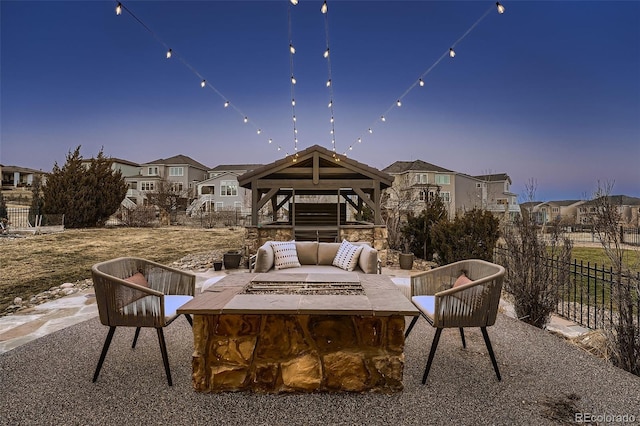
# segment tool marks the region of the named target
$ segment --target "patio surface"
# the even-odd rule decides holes
[[[317,424],[389,424],[393,425],[436,424],[552,424],[575,421],[575,413],[585,413],[601,423],[613,423],[619,415],[640,422],[640,378],[616,368],[558,337],[501,314],[495,326],[488,328],[503,379],[497,382],[479,329],[467,329],[467,350],[463,350],[456,330],[444,330],[426,386],[420,382],[434,330],[421,319],[407,340],[405,350],[404,390],[396,394],[311,394],[267,395],[248,393],[198,394],[191,387],[192,334],[186,319],[180,318],[164,330],[175,386],[167,387],[155,332],[143,329],[135,351],[130,348],[134,329],[121,328],[117,330],[98,381],[94,384],[91,379],[108,329],[100,324],[91,291],[46,303],[28,312],[0,318],[0,424],[156,424],[162,422],[178,424],[267,425]],[[565,320],[554,318],[552,326],[566,334],[578,334],[584,330]],[[408,271],[385,269],[397,285],[408,284]],[[198,272],[197,287],[210,278],[223,276],[224,272]]]

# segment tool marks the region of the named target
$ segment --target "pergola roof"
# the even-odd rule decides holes
[[[304,150],[299,152],[295,162],[289,156],[243,174],[238,178],[240,186],[251,189],[251,182],[258,180],[278,181],[281,188],[291,188],[299,190],[313,190],[314,194],[325,189],[330,190],[343,188],[362,187],[371,187],[370,181],[379,181],[381,190],[392,186],[393,177],[386,173],[362,163],[343,156],[339,156],[340,161],[335,160],[333,152],[318,145],[314,145]]]

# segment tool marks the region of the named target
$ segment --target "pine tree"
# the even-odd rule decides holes
[[[0,192],[0,220],[4,219],[8,219],[8,211],[4,197],[1,191]]]
[[[96,157],[90,160],[88,167],[83,166],[80,151],[80,145],[74,151],[68,153],[65,165],[61,168],[55,164],[44,188],[44,209],[47,214],[65,214],[64,222],[66,227],[77,228],[103,226],[110,215],[115,212],[126,195],[127,187],[120,171],[112,172],[112,160],[105,158],[102,149]]]

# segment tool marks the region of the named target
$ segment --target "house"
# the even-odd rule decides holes
[[[611,206],[616,206],[620,215],[620,226],[640,227],[640,198],[623,195],[608,196]],[[585,202],[578,207],[576,223],[581,224],[591,224],[595,215],[598,213],[598,206],[602,200],[597,199]]]
[[[507,174],[496,174],[473,176],[457,172],[419,160],[413,161],[397,161],[382,170],[393,176],[394,180],[392,187],[387,190],[387,206],[391,205],[395,208],[404,211],[418,213],[423,209],[426,202],[438,193],[448,209],[449,217],[453,218],[457,212],[462,212],[476,208],[483,208],[496,214],[505,215],[512,219],[521,212],[517,200],[517,195],[510,191],[511,179]]]
[[[243,216],[249,215],[251,211],[251,191],[238,185],[238,176],[263,166],[259,164],[239,164],[237,165],[219,165],[207,172],[208,178],[195,184],[196,191],[194,200],[187,209],[187,214],[194,215],[200,212],[221,211],[228,211],[232,210]]]
[[[586,202],[583,200],[561,200],[559,201],[551,201],[539,203],[532,209],[536,216],[536,223],[542,225],[552,222],[556,222],[565,225],[571,225],[577,223],[578,207]]]
[[[196,197],[195,188],[197,183],[207,179],[209,168],[187,156],[183,155],[177,155],[166,159],[160,159],[146,163],[141,164],[136,174],[130,175],[125,175],[125,180],[129,188],[127,192],[127,198],[132,201],[137,205],[145,205],[147,201],[146,193],[157,190],[162,180],[166,180],[172,185],[172,189],[179,192],[184,195],[185,203]]]
[[[0,165],[1,183],[2,189],[8,190],[26,187],[30,187],[33,183],[35,177],[39,177],[42,179],[42,183],[45,183],[47,173],[39,170],[16,166],[8,166]]]

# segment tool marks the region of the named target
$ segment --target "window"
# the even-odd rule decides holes
[[[147,181],[143,181],[142,183],[141,181],[141,190],[144,191],[153,191],[155,188],[154,182]]]
[[[237,211],[241,211],[242,209],[242,203],[240,202],[234,202],[234,209]]]
[[[177,192],[182,192],[183,190],[183,183],[181,182],[175,182],[171,184],[171,187],[172,191]]]
[[[170,167],[169,170],[169,176],[183,176],[184,174],[184,167]]]
[[[559,213],[560,209],[557,207],[552,207],[552,213]]]
[[[506,199],[497,199],[497,204],[500,205],[506,205],[508,204],[508,200]],[[546,208],[542,208],[541,210],[545,212],[546,212]]]
[[[134,190],[138,189],[137,188],[137,182],[133,181],[135,182],[128,182],[128,188]]]
[[[224,204],[223,206],[223,202],[215,202],[215,207],[214,205],[215,211],[222,211]]]
[[[479,182],[477,183],[476,184],[476,188],[482,188],[483,184]]]
[[[419,200],[421,201],[425,201],[425,191],[420,191],[419,196]]]
[[[238,194],[237,181],[221,181],[221,195],[224,196],[237,196]]]
[[[444,192],[440,192],[440,197],[443,202],[450,202],[450,192],[446,191]]]
[[[152,167],[148,167],[148,175],[151,176],[157,176],[158,174],[158,167],[156,166]]]
[[[435,177],[435,183],[439,185],[449,185],[450,183],[450,175],[436,174]]]
[[[423,184],[429,183],[428,182],[428,175],[426,174],[421,173],[416,175],[416,183]]]

